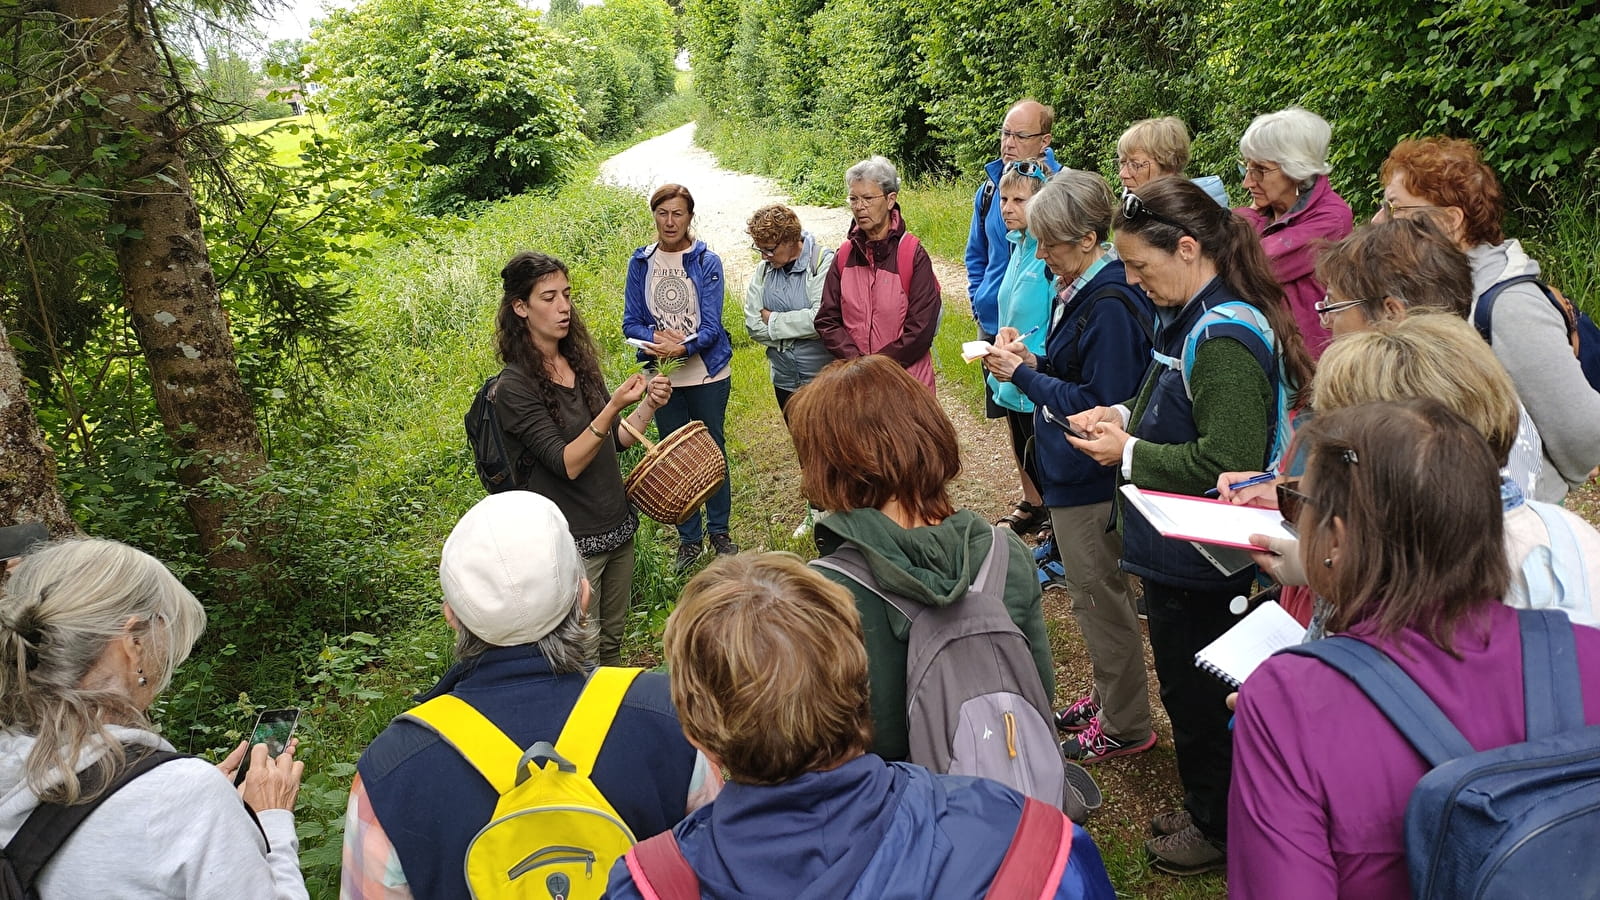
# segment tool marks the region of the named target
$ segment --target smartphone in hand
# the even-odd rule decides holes
[[[1041,407],[1045,420],[1056,425],[1073,437],[1084,441],[1093,440],[1092,436],[1074,427],[1067,418],[1057,416],[1047,407]]]
[[[284,751],[297,726],[300,711],[297,707],[265,711],[258,717],[249,739],[250,748],[257,744],[266,744],[269,757],[275,758]],[[235,785],[243,785],[250,763],[251,754],[248,749],[235,777]]]

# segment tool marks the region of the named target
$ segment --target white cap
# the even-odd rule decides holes
[[[458,521],[443,547],[439,571],[444,598],[464,628],[493,646],[510,646],[532,643],[549,634],[568,616],[578,599],[584,567],[563,514],[551,500],[539,494],[521,490],[488,495]]]

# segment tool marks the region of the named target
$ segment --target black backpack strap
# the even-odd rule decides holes
[[[1533,740],[1583,728],[1585,724],[1582,686],[1572,625],[1565,613],[1555,610],[1518,609],[1522,653],[1526,728],[1526,740]]]
[[[990,209],[996,192],[996,185],[994,181],[986,176],[985,183],[981,191],[981,195],[979,207],[979,221],[982,222],[986,221]]]
[[[1432,767],[1477,752],[1436,705],[1388,655],[1366,643],[1348,636],[1334,636],[1286,648],[1280,652],[1316,658],[1349,678],[1391,722]]]
[[[107,799],[136,778],[162,764],[190,756],[174,751],[155,750],[134,759],[105,790],[91,801],[69,805],[42,803],[32,812],[4,850],[6,856],[10,861],[20,886],[29,897],[34,896],[34,883],[50,860],[84,821]],[[96,766],[79,773],[80,780],[91,789],[98,783]]]
[[[1083,331],[1094,308],[1101,300],[1113,298],[1119,300],[1140,327],[1149,343],[1154,344],[1154,324],[1124,291],[1113,284],[1107,285],[1085,298],[1079,310],[1070,322],[1077,336],[1073,349],[1072,358],[1065,371],[1060,376],[1062,380],[1076,383],[1081,379],[1082,367],[1081,343]]]
[[[1480,295],[1472,311],[1472,324],[1485,341],[1492,344],[1491,332],[1493,311],[1496,300],[1504,290],[1515,285],[1531,283],[1540,290],[1561,315],[1570,335],[1575,325],[1567,308],[1538,276],[1524,273],[1493,284]]]

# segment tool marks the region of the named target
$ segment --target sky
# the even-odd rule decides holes
[[[322,16],[326,8],[348,8],[355,5],[354,0],[277,0],[277,7],[271,15],[257,17],[256,24],[265,34],[264,44],[279,39],[297,38],[304,39],[309,37],[311,21]],[[525,5],[537,9],[548,9],[548,0],[524,0]]]

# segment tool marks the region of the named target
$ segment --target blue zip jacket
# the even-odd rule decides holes
[[[720,258],[697,239],[684,255],[684,268],[688,279],[695,289],[700,313],[700,325],[694,337],[686,342],[687,355],[700,354],[709,375],[715,375],[728,365],[732,356],[731,340],[723,324],[724,290],[723,267]],[[624,336],[654,342],[655,320],[649,309],[645,294],[649,257],[657,250],[657,244],[652,243],[636,250],[629,262],[625,285],[625,303],[623,317]],[[654,359],[640,349],[635,356],[641,362]]]
[[[1037,405],[1049,408],[1059,419],[1098,406],[1110,406],[1136,394],[1148,365],[1155,311],[1145,292],[1126,284],[1124,263],[1111,259],[1076,293],[1065,307],[1052,311],[1045,353],[1039,357],[1037,370],[1020,365],[1013,374],[1013,384]],[[1103,466],[1068,443],[1063,429],[1044,420],[1042,410],[1035,410],[1035,457],[1041,493],[1047,506],[1062,507],[1103,503],[1113,498],[1117,467]],[[1144,317],[1141,322],[1117,296],[1102,296],[1109,290],[1125,296]],[[1080,371],[1076,381],[1064,380],[1076,359]]]
[[[973,211],[965,257],[969,286],[968,294],[974,316],[985,334],[992,335],[998,331],[998,296],[1002,280],[1008,265],[1011,245],[1007,238],[1008,229],[1002,219],[998,194],[998,184],[1006,166],[1002,159],[996,159],[985,165],[986,181],[974,195]],[[1047,168],[1053,172],[1061,168],[1051,149],[1045,148],[1044,158]],[[984,192],[992,185],[993,192],[987,215],[980,218]]]
[[[1022,795],[999,783],[971,777],[934,775],[923,768],[866,754],[829,771],[810,772],[777,785],[726,784],[717,799],[674,828],[681,850],[700,881],[701,897],[711,900],[767,900],[778,897],[799,900],[960,900],[983,897],[1007,850],[1021,814]],[[1068,863],[1054,896],[1059,900],[1111,900],[1116,897],[1093,839],[1079,826],[1074,825]],[[606,897],[616,900],[643,900],[622,859],[613,867]]]

